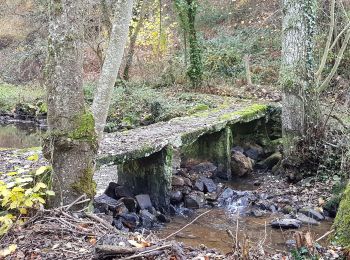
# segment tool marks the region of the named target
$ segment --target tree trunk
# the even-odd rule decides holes
[[[304,136],[311,125],[316,123],[315,118],[314,107],[316,103],[314,97],[314,80],[313,55],[315,14],[316,0],[283,0],[283,10],[284,14],[283,23],[282,54],[282,61],[280,77],[280,81],[283,89],[282,112],[282,127],[285,145],[284,150],[286,157],[293,155],[296,149],[296,145],[299,139]]]
[[[51,0],[49,5],[50,9],[50,16],[47,71],[46,69],[48,112],[48,137],[45,141],[44,148],[44,153],[47,159],[50,160],[53,168],[52,185],[56,195],[50,202],[51,206],[55,207],[70,203],[83,194],[93,197],[95,193],[95,185],[93,181],[94,157],[97,151],[97,140],[95,132],[93,115],[85,107],[83,91],[83,19],[83,0]]]
[[[188,10],[187,8],[188,22],[188,37],[190,50],[190,66],[187,73],[192,83],[192,87],[196,87],[200,85],[202,81],[202,59],[201,50],[198,41],[195,26],[195,19],[197,11],[197,0],[187,0]]]
[[[129,72],[132,65],[134,55],[135,51],[136,42],[138,35],[140,31],[143,26],[143,24],[145,17],[145,11],[147,4],[148,6],[147,0],[143,0],[141,4],[141,9],[139,14],[139,18],[137,22],[137,24],[131,35],[128,53],[126,57],[126,61],[123,73],[123,79],[125,80],[129,80]]]
[[[95,119],[96,126],[95,126],[99,139],[101,139],[106,121],[109,107],[113,93],[113,88],[118,75],[118,71],[121,63],[128,34],[129,25],[131,20],[132,14],[133,0],[119,0],[112,26],[109,45],[106,51],[104,62],[94,98],[92,109]]]

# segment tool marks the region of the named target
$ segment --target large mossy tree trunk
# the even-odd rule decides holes
[[[347,187],[343,194],[334,223],[335,233],[334,238],[337,243],[347,248],[348,250],[350,247],[350,183],[348,183]]]
[[[318,117],[319,111],[316,96],[314,93],[314,66],[313,55],[315,18],[317,2],[316,0],[283,0],[283,25],[282,48],[282,61],[280,75],[280,82],[283,90],[282,109],[282,128],[284,140],[284,148],[285,162],[291,165],[301,160],[297,147],[299,141],[306,136],[313,136],[309,130],[318,125]]]
[[[118,0],[113,19],[109,44],[105,56],[104,62],[95,93],[92,108],[94,114],[96,125],[96,131],[100,140],[101,140],[106,122],[108,111],[113,93],[113,89],[116,81],[123,56],[128,34],[129,25],[131,20],[132,14],[133,0]]]
[[[47,159],[52,163],[53,171],[52,187],[56,195],[50,201],[50,206],[55,207],[70,203],[83,194],[93,197],[95,193],[95,184],[93,180],[94,160],[97,150],[97,140],[94,128],[94,121],[92,113],[87,110],[85,106],[83,91],[83,12],[83,0],[51,0],[49,4],[50,14],[48,52],[48,58],[46,71],[48,112],[48,136],[45,141],[44,148],[44,153]]]

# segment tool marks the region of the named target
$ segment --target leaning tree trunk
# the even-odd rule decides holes
[[[94,121],[92,113],[85,108],[83,92],[83,45],[83,0],[51,0],[49,4],[50,14],[48,52],[48,60],[46,69],[48,112],[48,136],[45,141],[44,150],[45,156],[51,161],[53,169],[52,185],[56,195],[50,202],[52,207],[70,203],[83,194],[93,197],[95,193],[95,185],[93,181],[94,157],[97,151],[97,140],[94,128]]]
[[[94,98],[92,109],[95,117],[96,129],[99,139],[101,139],[105,125],[111,100],[113,89],[121,63],[127,39],[129,26],[131,20],[132,14],[133,0],[119,0],[117,3],[116,11],[112,28],[109,45],[106,51],[104,62]]]
[[[146,13],[145,10],[148,5],[149,4],[147,0],[142,0],[140,9],[139,14],[139,18],[137,22],[137,24],[130,37],[130,42],[128,52],[126,56],[126,60],[124,69],[123,74],[123,79],[127,81],[129,80],[129,72],[132,65],[134,56],[137,38],[139,33],[143,26],[145,18]]]
[[[280,81],[283,89],[282,110],[282,126],[284,141],[284,151],[285,157],[294,160],[298,157],[297,150],[297,144],[300,139],[307,134],[309,128],[313,125],[317,124],[317,108],[314,95],[314,68],[313,63],[314,30],[315,20],[316,0],[283,0],[283,10],[284,14],[283,23],[282,52],[282,60],[280,77]]]

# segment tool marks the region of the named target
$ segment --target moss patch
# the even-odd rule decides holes
[[[76,140],[86,140],[94,142],[96,141],[96,135],[94,127],[95,126],[93,114],[90,112],[85,112],[82,116],[77,119],[77,127],[73,132],[68,135],[68,137],[73,139]]]
[[[342,197],[337,215],[335,219],[334,226],[334,227],[336,231],[334,238],[335,242],[345,247],[350,248],[350,184],[348,184],[346,189]]]
[[[93,198],[95,196],[96,192],[96,184],[93,180],[94,171],[92,167],[87,167],[89,168],[85,169],[82,175],[77,181],[72,184],[72,189],[73,189],[80,194],[84,194],[85,193],[89,198]]]
[[[237,111],[222,115],[220,118],[222,120],[231,120],[235,118],[235,117],[239,117],[243,119],[244,120],[246,120],[254,118],[257,114],[266,112],[268,110],[268,106],[264,104],[254,104],[242,110]]]

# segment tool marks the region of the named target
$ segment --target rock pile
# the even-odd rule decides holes
[[[111,182],[103,194],[94,199],[94,207],[95,213],[102,213],[101,216],[107,221],[120,230],[127,231],[133,231],[142,227],[150,229],[170,220],[166,216],[166,215],[156,210],[153,206],[149,194],[140,194],[133,197],[132,193],[123,186],[113,182]]]

